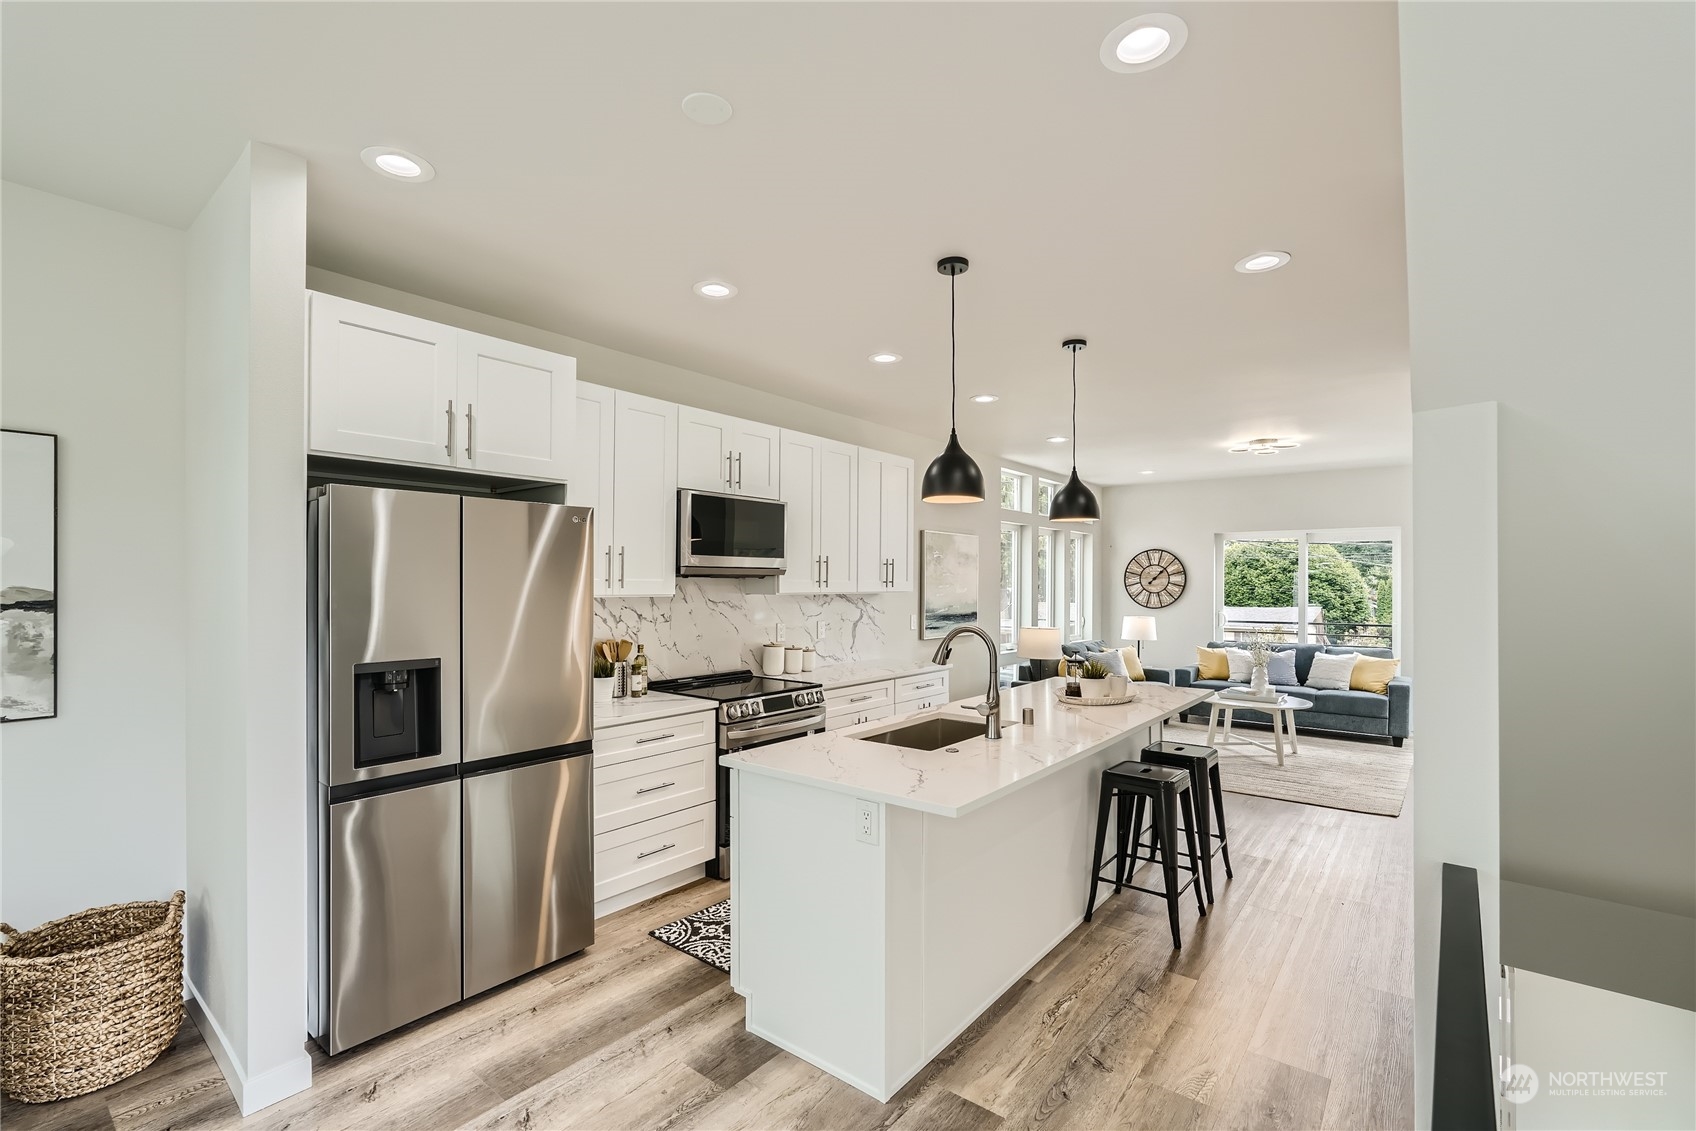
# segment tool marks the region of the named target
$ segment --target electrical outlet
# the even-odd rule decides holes
[[[856,839],[863,843],[875,845],[879,842],[879,805],[866,800],[856,800]]]
[[[785,642],[785,625],[780,621],[775,624],[775,641],[779,643]]]

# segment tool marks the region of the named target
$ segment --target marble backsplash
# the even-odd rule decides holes
[[[783,624],[786,644],[814,645],[820,663],[880,660],[915,660],[928,657],[935,645],[921,641],[911,623],[917,605],[914,594],[823,595],[747,593],[748,583],[737,579],[678,578],[674,598],[602,598],[594,600],[595,639],[624,638],[643,644],[649,657],[651,678],[679,677],[746,667],[759,670],[757,648],[775,638],[777,624]]]

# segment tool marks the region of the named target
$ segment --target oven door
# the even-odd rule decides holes
[[[825,731],[825,711],[819,709],[785,716],[777,719],[764,719],[720,725],[716,774],[716,824],[717,856],[707,863],[707,875],[726,880],[730,878],[730,792],[729,769],[722,760],[726,755]]]
[[[785,572],[785,504],[779,501],[684,489],[679,492],[677,572],[679,576],[775,576]]]

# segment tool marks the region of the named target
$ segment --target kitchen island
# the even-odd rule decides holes
[[[1003,695],[1003,738],[993,742],[977,734],[931,751],[867,741],[865,736],[935,719],[978,720],[962,703],[763,747],[723,758],[732,771],[732,986],[746,998],[746,1029],[877,1098],[887,1100],[1081,922],[1089,876],[1100,771],[1156,740],[1160,724],[1210,695],[1208,690],[1138,683],[1136,702],[1112,707],[1065,706],[1055,700],[1058,680],[1015,688]],[[1024,707],[1035,709],[1033,725],[1019,722]]]

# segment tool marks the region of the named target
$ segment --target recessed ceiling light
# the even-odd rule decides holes
[[[1142,475],[1151,475],[1155,474],[1154,470],[1150,469],[1146,469],[1141,472]]]
[[[1265,437],[1251,440],[1232,445],[1228,450],[1231,454],[1276,454],[1282,450],[1300,447],[1299,443],[1289,439]]]
[[[1069,437],[1060,435],[1053,435],[1046,438],[1046,441],[1053,444],[1060,444],[1068,442]]]
[[[686,116],[697,123],[705,125],[717,125],[729,120],[733,112],[731,104],[721,96],[708,92],[696,92],[688,95],[682,100],[681,107]]]
[[[1100,55],[1103,65],[1117,73],[1137,73],[1163,65],[1179,53],[1187,41],[1187,26],[1183,20],[1169,13],[1149,13],[1121,23],[1108,34],[1101,46]]]
[[[892,364],[898,362],[902,359],[901,355],[887,352],[881,352],[870,355],[869,360],[875,363],[882,364]]]
[[[1290,262],[1291,256],[1285,251],[1264,251],[1247,256],[1237,262],[1234,268],[1240,273],[1262,273],[1276,269]]]
[[[995,403],[1000,399],[997,395],[991,394],[977,394],[970,399],[975,403],[984,404]]]
[[[695,284],[694,291],[700,296],[712,299],[724,299],[737,294],[737,288],[730,284],[719,280],[706,280]]]
[[[373,146],[361,150],[361,159],[372,170],[393,179],[416,183],[428,181],[434,177],[435,171],[430,163],[417,155],[391,147]]]

